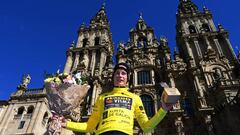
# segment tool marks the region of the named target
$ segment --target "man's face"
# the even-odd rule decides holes
[[[128,82],[127,77],[127,72],[125,70],[121,69],[117,69],[114,74],[114,78],[113,76],[114,82],[114,86],[125,87],[126,87],[128,83],[126,82]]]

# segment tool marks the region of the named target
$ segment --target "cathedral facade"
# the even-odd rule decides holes
[[[81,25],[78,32],[78,38],[77,42],[71,44],[66,53],[67,57],[64,72],[70,74],[80,70],[84,74],[88,76],[88,82],[91,87],[81,106],[81,116],[77,119],[80,121],[86,121],[91,114],[93,105],[100,94],[111,90],[113,68],[114,64],[113,57],[115,57],[117,63],[124,62],[131,66],[129,85],[130,91],[140,96],[143,102],[148,117],[151,118],[161,106],[160,100],[164,85],[176,88],[181,92],[181,98],[160,124],[149,134],[156,135],[221,135],[230,134],[235,135],[239,134],[240,117],[238,113],[240,112],[240,55],[236,56],[229,40],[229,33],[224,29],[222,25],[215,26],[212,17],[211,11],[205,7],[200,11],[196,5],[190,0],[179,0],[179,3],[176,16],[176,47],[172,53],[168,44],[167,37],[156,38],[153,28],[146,23],[141,14],[134,27],[129,31],[129,41],[119,43],[116,55],[114,56],[114,48],[111,31],[104,5],[91,20],[89,26]],[[0,135],[12,135],[16,134],[27,135],[41,135],[46,132],[47,124],[51,115],[48,105],[45,88],[35,89],[27,89],[28,82],[22,81],[22,84],[17,87],[17,91],[11,95],[10,100],[6,101],[0,101]],[[144,134],[136,121],[134,128],[134,134],[138,135]],[[68,134],[81,134],[79,133],[65,133]]]

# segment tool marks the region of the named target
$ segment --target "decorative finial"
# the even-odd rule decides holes
[[[21,84],[16,88],[21,89],[25,89],[26,90],[28,86],[28,85],[30,82],[31,78],[29,74],[25,75],[22,75],[22,79]]]
[[[209,9],[205,6],[204,5],[203,9],[205,13],[209,13]]]
[[[57,77],[60,73],[61,64],[60,66],[59,64],[57,71],[56,70],[56,75]]]
[[[220,32],[224,31],[224,29],[222,25],[220,24],[218,24],[218,28]]]
[[[104,1],[102,5],[101,9],[105,9],[106,4],[106,0],[104,0]]]
[[[139,19],[143,20],[143,13],[141,11],[139,14]]]
[[[74,39],[71,44],[71,47],[74,47],[75,43]]]
[[[85,23],[84,21],[81,25],[81,27],[85,27]]]
[[[56,72],[57,76],[58,75],[60,74],[60,70],[59,68]]]
[[[177,54],[177,47],[174,47],[174,54]]]

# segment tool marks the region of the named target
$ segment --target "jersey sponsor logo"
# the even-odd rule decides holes
[[[106,119],[108,116],[108,111],[107,111],[103,113],[103,119]]]
[[[115,109],[111,110],[105,110],[107,111],[103,112],[102,117],[103,120],[101,124],[103,125],[109,122],[115,122],[117,121],[121,123],[130,124],[131,117],[129,113],[126,112],[128,111],[121,109]],[[111,117],[122,117],[119,119],[107,119]]]
[[[104,100],[104,110],[111,108],[125,108],[131,110],[132,102],[132,98],[120,96],[109,96],[111,97],[106,97]]]

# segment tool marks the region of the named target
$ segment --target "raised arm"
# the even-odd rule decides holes
[[[160,121],[164,118],[167,113],[168,110],[166,110],[161,107],[153,117],[149,120],[145,112],[145,110],[143,106],[142,101],[139,96],[136,96],[136,101],[135,114],[138,122],[143,131],[146,133],[150,132],[150,131],[158,125]]]
[[[101,116],[100,114],[101,104],[100,98],[99,96],[93,108],[93,111],[87,122],[75,122],[67,121],[66,124],[66,128],[73,131],[84,132],[88,132],[92,133],[95,129],[99,121]]]

